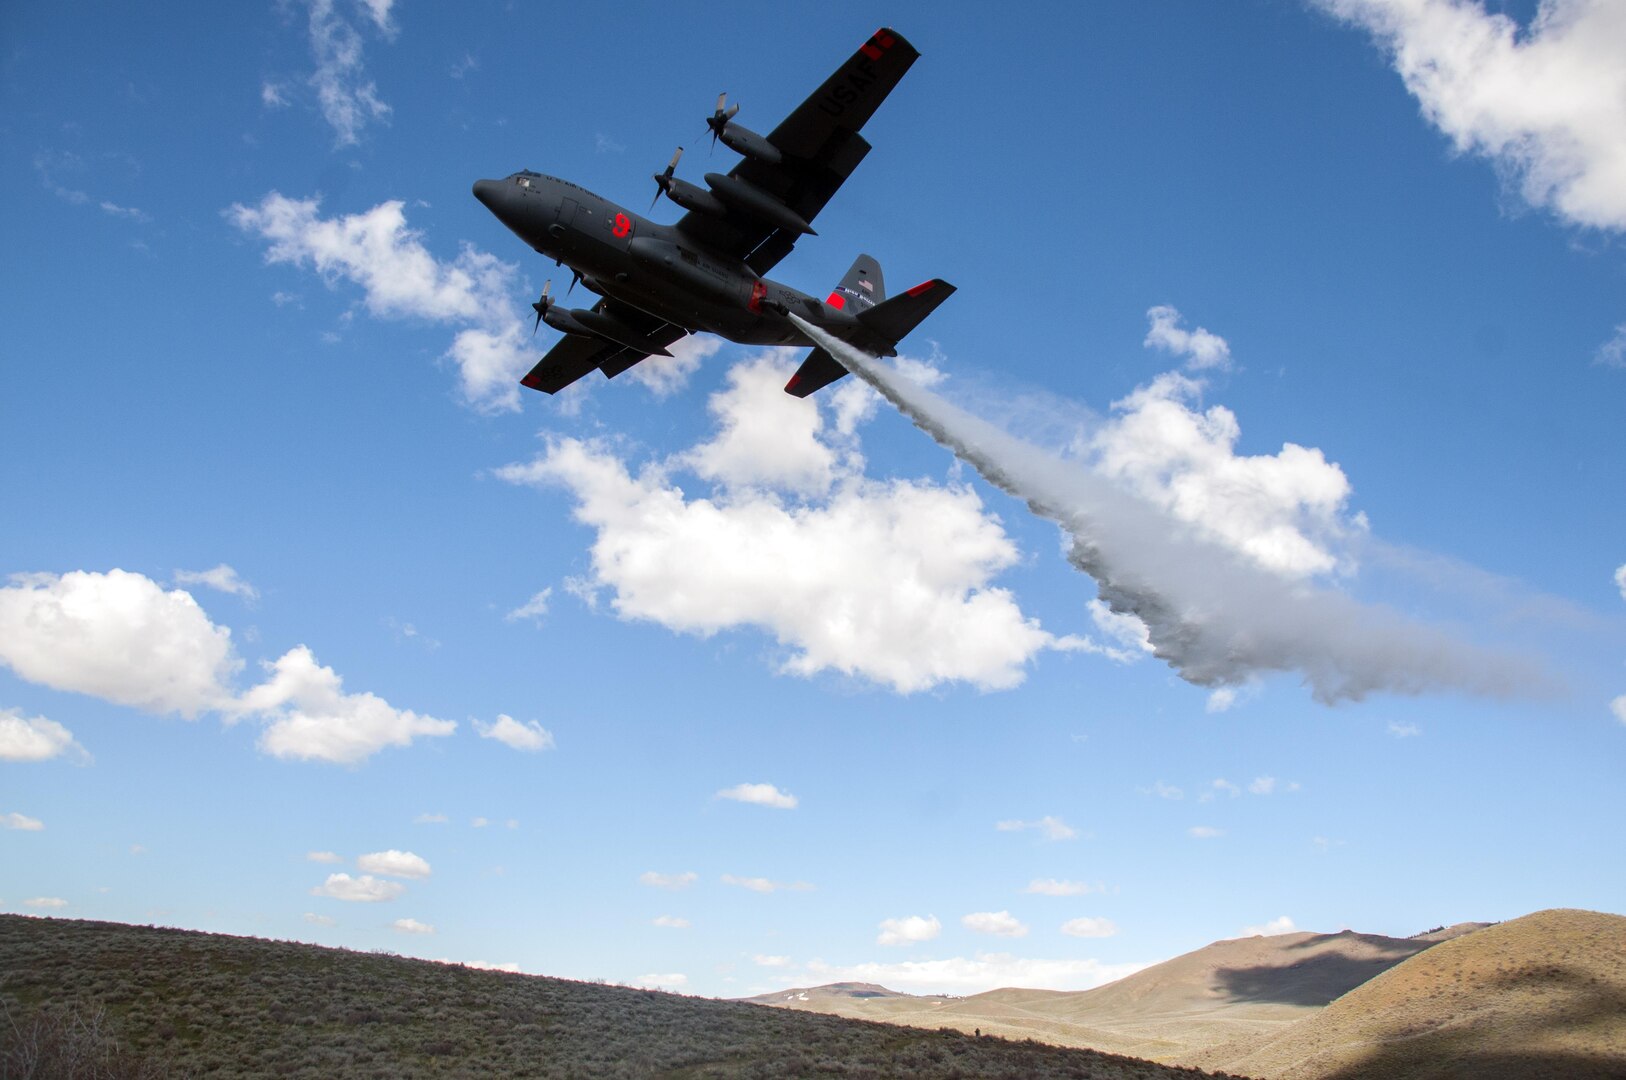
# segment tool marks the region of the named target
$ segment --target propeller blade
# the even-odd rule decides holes
[[[726,106],[726,92],[721,92],[718,96],[715,112],[719,114],[723,113]]]
[[[538,331],[545,312],[551,304],[549,297],[551,285],[551,279],[545,282],[539,300],[531,305],[536,312],[537,316],[533,331],[533,338]]]
[[[576,284],[582,280],[582,274],[572,268],[572,280],[570,285],[567,289],[567,298],[573,290]]]
[[[724,117],[725,120],[730,119],[738,113],[741,107],[739,103],[736,103],[727,111]]]
[[[666,169],[666,174],[669,178],[673,173],[679,162],[684,151],[683,146],[678,146],[673,156]]]

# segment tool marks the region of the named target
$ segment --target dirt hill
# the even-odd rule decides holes
[[[1626,916],[1562,909],[1540,912],[1448,940],[1397,965],[1283,1032],[1215,1048],[1193,1059],[1207,1066],[1277,1080],[1376,1080],[1400,1076],[1422,1080],[1495,1077],[1499,1080],[1626,1077]]]
[[[237,1077],[803,1077],[1065,1077],[1095,1080],[1169,1080],[1206,1074],[1080,1050],[861,1022],[727,1002],[282,942],[106,923],[0,915],[0,1076],[95,1076],[124,1080],[209,1074]]]
[[[820,987],[768,995],[753,1000],[783,1007],[932,1028],[946,1026],[1016,1038],[1032,1038],[1058,1045],[1095,1048],[1170,1063],[1181,1063],[1209,1047],[1249,1036],[1270,1036],[1317,1012],[1329,1002],[1389,968],[1435,945],[1447,930],[1409,940],[1347,932],[1331,935],[1307,933],[1219,941],[1101,988],[1078,992],[1002,989],[964,998],[917,997],[874,988],[886,996],[857,996]]]

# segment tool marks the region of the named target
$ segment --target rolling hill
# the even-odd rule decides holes
[[[283,942],[105,923],[0,914],[0,1076],[138,1078],[211,1074],[240,1077],[671,1077],[923,1077],[1078,1078],[1082,1080],[1170,1080],[1207,1074],[1081,1050],[794,1013],[750,1005]]]

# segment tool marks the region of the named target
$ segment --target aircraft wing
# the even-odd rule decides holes
[[[876,32],[865,44],[765,138],[784,156],[774,166],[746,157],[728,174],[770,193],[810,223],[870,150],[870,144],[858,133],[920,54],[898,32],[884,28]],[[707,246],[744,259],[758,275],[766,273],[791,250],[799,234],[755,220],[736,210],[725,219],[692,211],[679,220],[678,228]]]
[[[601,369],[607,378],[613,378],[651,355],[598,337],[566,333],[520,382],[524,386],[553,395],[595,369]],[[684,336],[688,331],[629,306],[602,300],[592,310],[610,314],[664,347]]]

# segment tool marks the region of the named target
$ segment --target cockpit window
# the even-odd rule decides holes
[[[523,188],[529,188],[531,185],[531,179],[527,176],[519,176],[516,181],[518,185]]]

